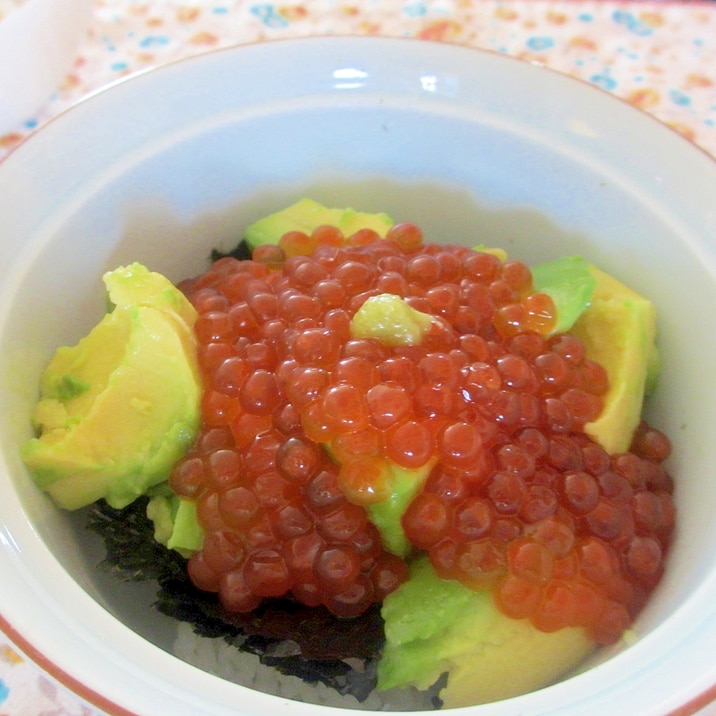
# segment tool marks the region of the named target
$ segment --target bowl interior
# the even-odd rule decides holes
[[[74,598],[81,592],[100,620],[110,615],[159,648],[171,650],[174,634],[168,622],[150,609],[152,590],[135,585],[118,585],[94,568],[102,549],[81,527],[81,516],[59,513],[31,484],[17,456],[17,446],[30,436],[29,415],[37,393],[38,375],[57,345],[74,342],[98,320],[103,306],[101,273],[125,262],[138,261],[177,280],[204,270],[211,248],[231,249],[247,223],[302,196],[417,222],[431,240],[502,246],[512,255],[530,262],[580,253],[657,303],[663,368],[659,388],[648,404],[648,418],[673,438],[674,452],[670,467],[677,485],[678,528],[665,577],[635,626],[636,644],[601,655],[623,663],[622,675],[641,670],[649,643],[666,652],[701,624],[716,619],[706,597],[716,604],[716,522],[711,517],[716,498],[716,444],[711,435],[716,402],[712,365],[716,339],[709,328],[716,316],[716,253],[708,237],[716,235],[715,163],[659,124],[592,88],[535,67],[489,54],[408,41],[326,41],[277,43],[214,53],[121,83],[54,121],[0,165],[0,377],[2,384],[2,491],[10,496],[0,506],[4,554],[16,575],[16,595],[32,582],[43,604],[49,603],[48,569],[63,585],[53,607],[80,622]],[[160,677],[166,676],[163,658],[155,656]],[[16,604],[7,618],[22,619]]]

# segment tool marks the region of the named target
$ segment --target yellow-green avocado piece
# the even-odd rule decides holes
[[[604,397],[604,407],[599,418],[584,427],[585,432],[611,454],[626,452],[630,447],[634,432],[640,422],[644,396],[655,381],[659,363],[658,350],[656,344],[656,309],[652,302],[608,274],[591,265],[596,282],[590,305],[575,322],[571,332],[584,342],[586,356],[604,366],[609,380],[609,388]]]
[[[350,328],[352,339],[373,339],[388,347],[410,346],[420,344],[425,334],[438,319],[431,315],[413,308],[401,297],[393,294],[383,293],[368,298],[353,316]]]
[[[204,531],[198,520],[195,501],[182,498],[173,493],[166,483],[158,486],[157,493],[152,495],[147,505],[146,514],[153,524],[155,541],[177,552],[187,558],[194,552],[201,548],[204,540]]]
[[[407,469],[394,464],[390,465],[391,490],[387,499],[368,506],[367,510],[369,519],[379,531],[384,546],[386,550],[406,559],[413,548],[404,531],[401,520],[408,505],[420,490],[427,479],[434,464],[434,459],[425,465],[419,468]]]
[[[410,565],[410,579],[385,599],[382,609],[385,626],[386,643],[378,668],[378,690],[412,686],[428,690],[447,672],[447,683],[438,693],[446,709],[501,700],[546,686],[576,668],[596,647],[583,629],[570,627],[547,633],[535,629],[528,620],[511,619],[498,611],[490,592],[472,590],[455,581],[445,580],[436,575],[427,557],[420,557]]]
[[[361,229],[373,229],[383,239],[394,222],[387,213],[376,213],[360,212],[350,208],[329,208],[312,199],[304,198],[285,208],[256,221],[245,230],[244,237],[251,249],[263,244],[275,244],[287,231],[301,231],[308,234],[321,225],[330,225],[338,227],[346,237]]]
[[[551,333],[562,333],[570,330],[580,315],[587,309],[591,302],[597,282],[596,278],[588,262],[579,256],[569,256],[542,263],[532,267],[533,284],[536,291],[545,293],[551,297],[557,310],[557,318],[556,323]]]
[[[557,313],[555,324],[548,335],[569,331],[576,320],[590,304],[594,289],[597,282],[589,263],[580,256],[568,256],[531,266],[533,285],[536,292],[547,294],[553,300]],[[509,257],[502,248],[491,248],[481,244],[476,246],[474,250],[492,254],[504,263]]]
[[[193,326],[197,313],[183,294],[166,278],[137,263],[104,274],[111,309],[90,332],[75,345],[59,347],[41,377],[40,398],[32,416],[38,435],[21,446],[22,458],[38,485],[62,508],[76,509],[104,498],[112,507],[123,508],[151,487],[166,479],[173,464],[186,452],[195,439],[200,423],[201,384]]]

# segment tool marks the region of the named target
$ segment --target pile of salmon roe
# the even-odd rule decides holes
[[[402,526],[415,551],[426,550],[438,574],[476,589],[492,590],[498,607],[509,616],[529,619],[542,631],[582,625],[598,643],[613,643],[636,615],[660,577],[674,522],[671,481],[662,464],[671,451],[666,436],[642,424],[629,453],[609,455],[583,432],[583,426],[599,417],[609,382],[603,367],[587,358],[580,340],[568,334],[551,335],[556,310],[549,296],[534,291],[530,269],[521,262],[462,247],[424,243],[421,231],[413,224],[397,224],[383,240],[367,229],[345,238],[336,227],[321,226],[310,235],[291,231],[276,245],[257,248],[251,260],[218,259],[207,272],[180,285],[199,313],[195,328],[204,383],[202,432],[190,453],[176,465],[169,482],[177,494],[195,501],[206,541],[187,563],[195,586],[216,593],[228,611],[253,611],[265,598],[289,596],[308,606],[322,605],[338,616],[351,617],[380,601],[408,577],[405,560],[386,551],[366,510],[391,495],[391,464],[413,471],[424,483],[402,517]],[[382,294],[398,295],[413,309],[433,317],[420,341],[391,347],[377,338],[353,338],[351,320],[367,299]]]

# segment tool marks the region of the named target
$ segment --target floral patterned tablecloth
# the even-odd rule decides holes
[[[590,82],[645,110],[716,157],[716,3],[694,0],[681,2],[651,1],[612,2],[608,0],[563,2],[543,0],[318,0],[271,2],[257,0],[96,0],[91,25],[63,82],[39,113],[0,137],[0,158],[52,117],[108,83],[158,64],[225,46],[276,38],[329,34],[406,36],[469,45],[526,59]],[[94,716],[98,713],[49,677],[0,634],[0,716]],[[715,706],[702,713],[716,715]]]

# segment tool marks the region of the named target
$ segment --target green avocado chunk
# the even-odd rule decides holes
[[[368,506],[367,510],[370,521],[378,528],[385,549],[404,558],[410,554],[412,548],[402,526],[402,517],[409,504],[419,491],[425,482],[435,461],[431,461],[423,467],[414,469],[406,469],[394,464],[390,465],[392,487],[388,498],[380,502]]]
[[[382,239],[394,223],[386,213],[369,213],[356,211],[351,208],[328,208],[318,202],[308,198],[304,198],[285,208],[253,223],[245,230],[244,237],[251,250],[263,244],[275,244],[287,231],[300,231],[309,234],[318,226],[329,225],[338,227],[347,238],[360,229],[369,228],[375,230]]]
[[[385,346],[392,347],[415,345],[420,343],[426,333],[437,319],[433,316],[413,308],[400,296],[383,293],[368,298],[356,312],[351,321],[351,337],[357,339],[367,338],[376,340]]]
[[[656,342],[656,310],[653,303],[605,272],[591,265],[591,270],[596,280],[596,286],[591,304],[573,325],[572,332],[584,342],[586,356],[601,364],[606,370],[609,381],[608,392],[603,396],[604,406],[598,419],[585,425],[584,431],[611,454],[626,452],[629,448],[635,431],[640,422],[644,397],[655,384],[659,368],[659,354]]]
[[[151,497],[147,506],[147,516],[154,524],[154,539],[168,548],[175,550],[187,558],[194,552],[202,548],[204,532],[198,520],[195,502],[181,498],[169,491],[170,494],[156,494]]]
[[[63,509],[77,509],[104,497],[112,507],[123,508],[151,487],[165,480],[171,468],[194,441],[200,422],[201,385],[193,326],[196,316],[193,306],[168,279],[136,263],[104,275],[112,310],[75,346],[59,347],[41,377],[41,394],[32,416],[38,435],[22,445],[21,456],[37,484]]]
[[[489,592],[472,590],[455,581],[441,579],[434,571],[427,557],[420,557],[410,565],[410,579],[385,598],[381,613],[385,623],[386,644],[378,668],[378,690],[410,686],[425,690],[437,683],[443,674],[447,674],[447,684],[439,691],[444,707],[451,708],[495,701],[524,693],[551,683],[575,668],[596,647],[582,628],[567,628],[548,633],[536,630],[528,620],[512,619],[499,612]]]
[[[537,291],[549,295],[552,299],[557,310],[557,322],[551,333],[560,333],[569,331],[577,319],[589,305],[597,282],[595,277],[590,269],[590,265],[581,256],[570,256],[532,266],[533,285]]]

